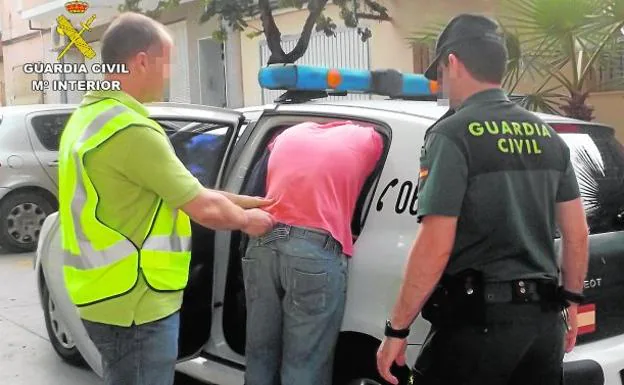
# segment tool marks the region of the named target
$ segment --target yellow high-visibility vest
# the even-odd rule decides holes
[[[100,222],[95,213],[99,197],[85,169],[84,160],[86,154],[101,145],[118,132],[132,125],[147,126],[166,136],[163,129],[155,122],[113,99],[105,99],[92,104],[80,106],[71,116],[62,135],[59,152],[59,210],[62,247],[65,254],[63,270],[66,287],[73,303],[78,306],[88,305],[126,294],[134,288],[141,269],[149,286],[156,291],[182,291],[187,283],[190,263],[191,227],[189,217],[181,211],[170,207],[161,199],[151,214],[151,224],[146,232],[142,246],[136,245],[122,234]]]

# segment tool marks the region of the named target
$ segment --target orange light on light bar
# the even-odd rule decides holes
[[[430,81],[429,84],[429,90],[430,90],[432,94],[437,94],[439,90],[439,83],[436,81]]]
[[[327,74],[327,83],[330,88],[335,89],[339,87],[342,81],[342,75],[339,70],[335,69],[330,69]]]

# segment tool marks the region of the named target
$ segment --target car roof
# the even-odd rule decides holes
[[[348,100],[329,100],[325,99],[303,103],[306,105],[316,105],[321,106],[326,105],[365,108],[371,110],[378,110],[402,113],[432,120],[437,120],[448,110],[448,106],[443,105],[433,101],[417,101],[394,99]],[[31,104],[27,105],[22,105],[4,106],[0,107],[0,116],[12,114],[22,114],[32,112],[65,109],[74,109],[78,107],[78,104]],[[571,123],[596,126],[609,127],[596,122],[588,122],[557,115],[542,113],[534,113],[540,118],[549,123]],[[280,104],[265,104],[267,105],[254,106],[239,108],[235,110],[248,116],[255,120],[263,111],[268,110],[279,109]],[[167,103],[163,103],[158,106],[152,106],[148,105],[148,109],[153,113],[163,111],[160,107],[175,107],[175,104],[167,105]],[[198,105],[192,105],[200,109],[209,107]]]
[[[432,101],[419,101],[384,99],[382,100],[345,100],[329,102],[325,100],[310,102],[319,105],[340,105],[397,112],[435,120],[439,119],[448,110],[448,106],[443,105]],[[557,115],[542,113],[534,113],[540,118],[549,123],[569,123],[584,124],[601,125],[594,122],[588,122]]]
[[[0,115],[19,114],[34,112],[53,110],[66,109],[74,109],[78,106],[74,104],[30,104],[26,105],[18,105],[4,106],[0,107]]]

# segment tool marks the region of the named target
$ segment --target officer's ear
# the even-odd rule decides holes
[[[145,52],[139,52],[133,57],[129,61],[129,66],[132,74],[145,74],[148,70],[149,64],[149,55]]]
[[[463,65],[461,62],[454,53],[450,53],[448,56],[447,61],[448,77],[452,79],[456,79],[462,76],[460,74],[462,67],[463,69]]]

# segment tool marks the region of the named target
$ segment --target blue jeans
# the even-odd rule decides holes
[[[102,356],[104,380],[104,385],[172,385],[174,381],[175,369],[178,351],[179,311],[167,318],[146,324],[123,327],[92,322],[83,320],[87,332]]]
[[[246,359],[245,385],[331,385],[334,354],[345,308],[347,283],[347,258],[342,252],[339,243],[330,236],[314,230],[279,225],[263,237],[251,239],[242,263],[246,292],[247,314]]]

